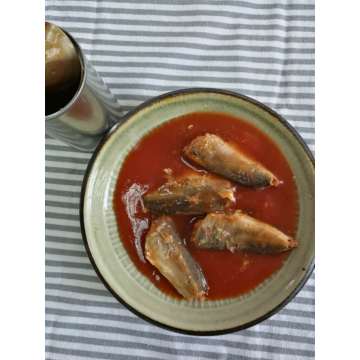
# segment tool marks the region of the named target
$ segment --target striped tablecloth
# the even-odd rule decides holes
[[[195,86],[225,88],[251,96],[269,105],[291,122],[314,151],[314,1],[269,0],[227,1],[159,0],[62,1],[47,0],[46,5],[46,18],[68,30],[79,42],[87,55],[126,111],[151,97],[175,89]],[[90,154],[78,152],[56,140],[46,139],[46,360],[83,359],[285,359],[293,360],[314,358],[314,277],[310,279],[297,297],[281,311],[264,322],[249,329],[232,334],[214,337],[200,337],[175,334],[153,326],[138,318],[117,302],[98,279],[87,257],[82,241],[79,224],[79,196],[82,179]]]

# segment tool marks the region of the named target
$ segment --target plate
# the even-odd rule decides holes
[[[82,186],[80,213],[82,234],[88,255],[99,277],[112,294],[123,304],[139,316],[157,325],[188,334],[209,335],[226,333],[246,328],[267,318],[279,310],[296,295],[309,277],[314,267],[314,159],[309,149],[295,130],[278,114],[266,106],[250,98],[236,93],[213,89],[184,89],[162,95],[146,102],[125,116],[124,121],[114,126],[101,141],[89,163]],[[118,174],[127,155],[142,138],[155,128],[175,118],[193,112],[222,112],[250,123],[265,133],[275,142],[286,158],[293,172],[299,196],[299,223],[296,237],[300,244],[296,251],[292,251],[281,268],[253,290],[241,296],[222,300],[189,301],[172,298],[159,290],[135,267],[122,244],[112,204],[114,191]]]

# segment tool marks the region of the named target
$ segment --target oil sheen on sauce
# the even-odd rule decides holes
[[[297,191],[292,172],[286,160],[272,140],[250,124],[222,113],[193,113],[172,120],[154,130],[141,140],[138,144],[128,155],[124,162],[116,184],[113,204],[122,241],[130,257],[139,270],[164,292],[175,297],[180,297],[167,280],[148,262],[141,256],[144,246],[146,232],[151,220],[151,215],[143,211],[139,203],[131,208],[133,216],[129,217],[129,206],[124,199],[129,193],[131,186],[138,195],[148,190],[154,190],[166,181],[164,169],[172,169],[174,177],[190,170],[181,155],[182,149],[197,136],[207,133],[217,134],[225,140],[237,144],[241,150],[264,165],[278,177],[281,183],[277,188],[270,187],[259,189],[247,188],[236,184],[236,207],[256,218],[275,226],[290,236],[295,236],[298,218],[298,206]],[[192,216],[177,216],[172,216],[180,233],[192,255],[202,268],[209,285],[208,299],[220,299],[236,296],[247,292],[255,287],[280,268],[288,255],[287,253],[271,255],[256,254],[248,252],[237,252],[195,249],[189,241],[193,223],[197,219]]]

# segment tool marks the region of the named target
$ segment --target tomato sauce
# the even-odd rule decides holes
[[[172,286],[149,262],[141,260],[135,246],[133,229],[122,198],[131,185],[136,184],[148,187],[150,192],[166,182],[164,169],[171,168],[174,176],[188,172],[189,168],[181,155],[182,149],[197,136],[212,133],[220,136],[226,141],[234,142],[245,153],[261,163],[277,176],[281,183],[277,188],[271,187],[257,189],[249,188],[233,183],[236,187],[236,207],[256,218],[271,224],[290,236],[295,236],[298,222],[298,204],[297,191],[292,172],[285,158],[270,138],[250,124],[221,113],[193,113],[172,120],[154,130],[140,141],[128,155],[124,162],[117,181],[114,197],[114,208],[122,241],[130,257],[139,270],[164,292],[175,297],[180,297]],[[184,239],[191,254],[200,265],[208,282],[209,288],[208,299],[219,299],[233,297],[245,293],[254,288],[281,267],[289,253],[271,255],[257,254],[243,251],[237,252],[195,249],[189,241],[193,223],[197,218],[193,216],[172,216],[176,224],[180,235]],[[136,217],[151,220],[151,215],[142,211],[138,206]],[[141,245],[144,250],[146,230],[141,237]]]

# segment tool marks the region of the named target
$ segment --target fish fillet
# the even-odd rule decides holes
[[[197,222],[194,227],[191,240],[198,248],[215,249],[227,249],[233,252],[237,250],[247,250],[259,253],[277,253],[289,250],[297,246],[297,241],[293,239],[274,227],[245,214],[238,210],[230,214],[213,213],[207,215],[204,219]]]
[[[216,174],[221,175],[242,185],[252,187],[277,186],[279,182],[275,175],[268,170],[262,165],[244,154],[234,146],[226,142],[218,136],[213,134],[207,134],[205,135],[196,137],[190,144],[185,147],[183,151],[186,157],[195,163]]]
[[[182,214],[197,215],[210,212],[223,211],[229,208],[235,202],[234,193],[234,189],[228,181],[211,177],[206,175],[192,174],[173,179],[164,184],[155,191],[148,193],[144,196],[144,204],[146,209],[155,214],[161,215]]]
[[[160,271],[161,274],[165,277],[184,298],[189,299],[201,299],[207,294],[208,290],[207,282],[201,269],[197,262],[193,259],[180,238],[176,230],[175,225],[171,217],[163,216],[154,220],[146,237],[145,246],[145,255],[147,260]]]

